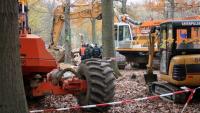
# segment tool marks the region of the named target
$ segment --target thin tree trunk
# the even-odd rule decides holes
[[[0,112],[3,113],[28,113],[27,105],[26,100],[23,82],[23,78],[22,76],[20,58],[19,50],[20,44],[19,46],[18,16],[18,5],[17,0],[1,0],[0,3],[0,50],[1,54],[0,61]]]
[[[91,18],[92,28],[92,42],[93,44],[97,43],[96,34],[96,18]],[[94,8],[95,0],[92,0],[92,10],[96,10]]]
[[[170,5],[169,10],[169,17],[167,17],[173,19],[174,17],[175,8],[175,4],[174,0],[168,0]]]
[[[113,24],[114,19],[113,14],[114,16],[113,5],[113,0],[102,0],[102,37],[103,53],[103,57],[110,58],[115,57],[114,50],[114,22]],[[117,65],[116,61],[114,61],[111,63],[115,73],[116,78],[117,77],[121,76],[121,75],[117,66]]]
[[[164,18],[167,19],[168,17],[168,6],[167,1],[164,1]]]
[[[92,27],[92,41],[94,44],[97,43],[96,34],[96,19],[94,18],[91,19]]]
[[[71,52],[72,48],[71,47],[71,35],[70,20],[70,0],[66,0],[65,13],[65,39],[66,37],[65,42],[65,61],[64,59],[65,63],[70,63],[71,64],[72,63]]]
[[[122,14],[127,14],[126,6],[127,0],[122,0],[121,3],[122,3],[122,7],[121,10]]]

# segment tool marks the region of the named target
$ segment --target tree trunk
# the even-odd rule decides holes
[[[94,18],[91,19],[92,27],[92,40],[93,44],[97,43],[96,34],[96,19]]]
[[[97,43],[96,34],[96,18],[91,18],[92,28],[92,42],[93,44]],[[96,10],[94,8],[95,0],[92,0],[92,10]]]
[[[168,17],[168,6],[167,1],[164,1],[164,18],[167,19]]]
[[[23,78],[22,76],[20,58],[19,49],[19,45],[18,16],[18,5],[17,0],[1,0],[0,3],[0,50],[1,54],[0,61],[0,112],[3,113],[28,113],[27,105],[26,100],[23,82]]]
[[[122,3],[122,7],[121,10],[122,14],[127,14],[126,6],[127,0],[122,0],[121,3]]]
[[[174,0],[168,0],[169,2],[169,15],[168,16],[170,17],[167,17],[173,19],[174,17],[175,8],[175,4]]]
[[[114,16],[113,5],[113,0],[102,0],[102,37],[103,53],[103,57],[108,58],[110,58],[115,57],[114,50],[114,25],[113,20],[114,22],[113,14]],[[121,76],[121,75],[117,66],[117,63],[114,61],[111,63],[115,73],[116,78],[117,77]]]
[[[65,61],[64,59],[65,63],[67,63],[71,64],[72,63],[71,52],[71,48],[72,50],[71,45],[71,35],[70,20],[70,0],[66,0],[65,13],[65,39],[66,37],[65,42]]]

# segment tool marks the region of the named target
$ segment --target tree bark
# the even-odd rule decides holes
[[[70,0],[66,0],[65,13],[65,39],[66,37],[65,42],[65,61],[64,59],[65,63],[67,63],[71,64],[72,63],[71,52],[72,48],[71,47],[71,35],[70,20]]]
[[[92,42],[93,44],[97,43],[96,34],[96,18],[91,18],[92,28]],[[95,0],[92,0],[92,10],[96,10],[94,8]]]
[[[0,112],[3,113],[28,113],[27,105],[24,88],[21,67],[19,49],[19,45],[18,16],[18,5],[17,0],[1,0],[0,3],[0,50],[1,54],[0,61]]]
[[[164,1],[164,18],[167,19],[168,17],[168,6],[167,1]]]
[[[175,4],[174,0],[168,0],[169,2],[169,15],[168,16],[170,17],[167,17],[173,19],[174,17],[175,8]]]
[[[108,58],[110,58],[115,57],[114,50],[114,18],[113,14],[114,16],[113,5],[113,0],[102,0],[102,37],[103,53],[103,57]],[[116,78],[117,77],[121,76],[121,75],[117,66],[117,65],[116,61],[112,61],[111,64],[113,69],[115,73]]]
[[[122,14],[127,14],[126,6],[127,0],[122,0],[121,3],[122,3],[122,7],[121,10]]]
[[[94,18],[91,19],[92,27],[92,40],[93,44],[97,43],[96,34],[96,19]]]

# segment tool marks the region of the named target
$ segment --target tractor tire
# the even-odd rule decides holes
[[[110,64],[105,62],[102,62],[98,60],[91,59],[86,61],[85,64],[81,64],[78,70],[78,75],[77,75],[80,79],[88,81],[87,82],[87,89],[86,93],[82,93],[78,95],[77,94],[77,99],[80,106],[89,105],[99,104],[111,102],[113,101],[113,99],[115,92],[114,93],[115,87],[114,82],[115,78],[113,72],[114,71],[110,68]],[[83,109],[88,112],[106,112],[109,108],[109,106],[105,106],[103,107],[98,107],[86,109]]]

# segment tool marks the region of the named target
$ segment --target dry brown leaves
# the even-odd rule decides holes
[[[123,76],[116,80],[115,85],[116,83],[116,93],[114,99],[114,101],[119,101],[129,99],[135,99],[137,98],[149,96],[148,91],[143,78],[144,70],[139,70],[133,69],[135,70],[121,70],[121,72]],[[155,100],[148,100],[132,103],[131,103],[124,105],[117,105],[112,107],[108,112],[109,113],[180,113],[184,105],[176,104],[159,99]],[[56,108],[69,107],[77,105],[77,103],[76,98],[71,95],[67,95],[65,96],[50,96],[46,97],[44,102],[45,108]],[[190,103],[187,108],[186,107],[185,113],[199,113],[200,111],[200,104],[198,103]],[[69,111],[63,113],[73,112],[75,113],[80,112],[80,110],[74,111]],[[133,78],[135,77],[132,78],[133,73],[137,77]]]

